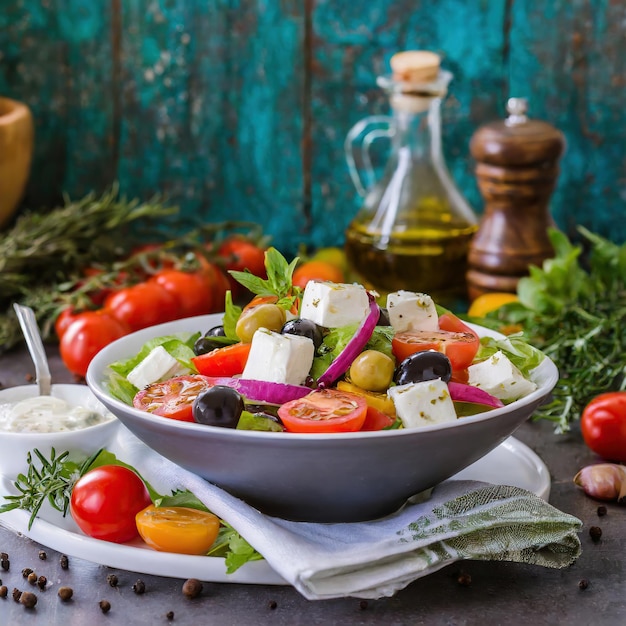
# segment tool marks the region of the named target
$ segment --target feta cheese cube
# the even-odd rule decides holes
[[[402,421],[405,428],[415,428],[457,420],[457,418],[453,402],[451,398],[447,384],[442,379],[435,379],[426,381],[391,387],[388,391],[388,395],[393,400],[397,414]]]
[[[328,281],[309,281],[304,290],[300,312],[300,317],[311,320],[320,326],[328,328],[336,328],[352,324],[358,324],[366,317],[369,311],[369,301],[366,290],[362,285],[354,284],[336,283]]]
[[[162,381],[175,376],[189,373],[189,369],[181,364],[165,350],[164,346],[157,346],[136,366],[127,374],[127,378],[137,389],[142,389],[153,383]]]
[[[315,351],[313,341],[307,337],[288,334],[283,335],[261,327],[254,333],[247,362],[241,378],[296,385],[304,384],[311,368]]]
[[[387,295],[387,307],[390,323],[396,333],[403,332],[421,330],[433,331],[439,329],[437,311],[434,302],[430,296],[426,294],[401,290]]]
[[[469,378],[469,384],[477,387],[502,400],[514,400],[524,396],[536,389],[537,385],[531,381],[526,379],[519,370],[502,351],[498,351],[484,361],[472,365],[468,368]]]

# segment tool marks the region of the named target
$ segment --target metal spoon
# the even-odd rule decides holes
[[[34,312],[30,307],[25,306],[14,303],[14,308],[18,318],[31,357],[34,363],[36,372],[36,380],[39,386],[39,395],[50,395],[51,391],[51,376],[46,354]]]

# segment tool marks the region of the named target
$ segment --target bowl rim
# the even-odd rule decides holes
[[[7,437],[11,438],[24,437],[33,438],[38,437],[42,438],[65,437],[76,437],[88,433],[108,428],[112,425],[119,425],[121,422],[118,417],[103,405],[107,412],[112,413],[112,418],[86,427],[72,430],[62,431],[43,432],[21,431],[16,432],[0,429],[0,437]],[[85,388],[86,392],[101,404],[103,404],[93,391],[86,385],[75,383],[54,383],[52,386],[52,391],[59,388]],[[31,388],[36,391],[38,388],[36,384],[28,384],[24,385],[17,385],[0,389],[0,404],[7,403],[2,399],[5,394],[14,390]],[[33,398],[40,394],[35,393]]]
[[[208,328],[222,321],[223,312],[186,318],[152,326],[136,331],[114,341],[99,352],[91,361],[86,376],[87,385],[100,402],[106,405],[109,411],[124,423],[124,419],[117,416],[116,409],[124,413],[130,412],[134,419],[154,424],[156,418],[163,429],[179,432],[218,434],[225,440],[231,439],[256,441],[281,440],[316,441],[341,441],[377,438],[405,437],[421,433],[437,432],[496,419],[504,414],[510,413],[512,406],[516,409],[535,404],[539,405],[543,399],[547,397],[558,381],[559,377],[558,368],[548,356],[531,372],[531,379],[536,380],[540,374],[544,381],[534,391],[510,404],[482,413],[448,422],[416,428],[375,431],[362,431],[339,433],[300,433],[242,430],[225,428],[175,420],[145,412],[128,405],[108,394],[103,379],[109,364],[114,361],[109,355],[130,341],[142,345],[149,339],[174,332],[190,332],[185,330],[170,330],[174,327],[193,324],[195,320],[204,327]],[[502,334],[477,324],[469,324],[479,335],[506,338]],[[127,357],[134,355],[136,351],[128,351]]]

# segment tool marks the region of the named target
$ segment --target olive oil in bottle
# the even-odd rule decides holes
[[[391,58],[393,76],[379,78],[378,82],[389,94],[392,116],[373,116],[358,123],[349,133],[346,142],[346,154],[354,182],[364,199],[363,206],[348,227],[346,234],[346,253],[352,269],[365,284],[381,293],[402,289],[426,293],[445,306],[452,306],[466,298],[466,275],[469,244],[477,228],[478,220],[450,177],[442,155],[440,106],[452,74],[440,69],[438,56],[428,52],[403,52]],[[392,149],[384,173],[377,182],[370,164],[369,147],[379,137],[389,137]],[[376,181],[368,186],[362,184],[362,174],[369,181]]]

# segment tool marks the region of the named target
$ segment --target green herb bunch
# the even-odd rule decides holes
[[[559,369],[560,378],[553,392],[552,400],[536,412],[535,419],[547,419],[555,422],[555,431],[561,433],[569,430],[572,422],[578,419],[587,403],[595,396],[601,393],[626,389],[626,244],[618,245],[581,227],[579,231],[588,245],[588,252],[583,256],[583,248],[572,244],[566,235],[553,228],[549,234],[555,253],[555,257],[545,261],[542,268],[531,267],[529,276],[521,279],[518,286],[519,303],[510,303],[491,313],[483,321],[495,329],[520,325],[529,341],[553,360]]]

